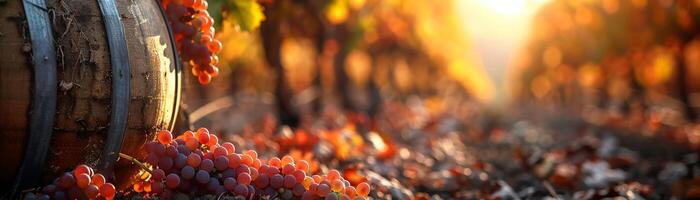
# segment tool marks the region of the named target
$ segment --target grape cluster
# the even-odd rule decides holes
[[[116,189],[114,185],[110,183],[107,183],[105,178],[102,174],[96,173],[93,169],[86,165],[79,165],[71,172],[67,172],[53,181],[53,183],[42,188],[41,192],[37,194],[31,193],[27,193],[23,199],[54,199],[58,200],[69,199],[94,199],[103,198],[108,200],[112,200],[116,193]]]
[[[161,4],[165,10],[177,44],[177,48],[182,60],[185,64],[189,64],[192,68],[192,75],[197,76],[200,84],[205,85],[209,83],[212,77],[218,76],[219,70],[216,66],[219,61],[217,54],[221,51],[222,43],[214,38],[215,34],[215,29],[213,26],[214,21],[207,11],[208,4],[206,0],[162,0]]]
[[[133,191],[149,195],[170,198],[176,192],[194,196],[199,196],[209,194],[219,195],[224,194],[239,196],[249,199],[262,199],[276,197],[283,199],[365,199],[369,194],[370,188],[368,183],[361,183],[354,187],[342,177],[339,171],[331,170],[325,175],[319,175],[307,176],[310,167],[308,162],[304,160],[295,161],[293,157],[271,158],[265,162],[259,158],[257,152],[253,150],[248,150],[238,154],[234,145],[229,142],[219,143],[218,137],[211,133],[205,128],[200,128],[196,132],[188,131],[174,139],[170,131],[160,131],[157,135],[157,139],[146,144],[147,157],[145,162],[153,166],[150,177],[137,182],[133,185]]]

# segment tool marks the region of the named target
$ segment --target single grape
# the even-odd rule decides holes
[[[211,80],[211,76],[208,74],[199,74],[198,76],[198,80],[200,84],[204,85],[208,84]]]
[[[178,175],[174,174],[169,174],[166,178],[166,186],[167,186],[172,189],[177,188],[180,182],[180,177]]]
[[[223,171],[224,170],[228,167],[229,161],[227,157],[222,155],[215,158],[214,163],[215,168],[219,171]]]
[[[152,172],[152,176],[151,178],[157,181],[162,181],[165,177],[165,173],[163,169],[154,169]]]
[[[214,164],[212,160],[208,159],[204,159],[201,163],[199,167],[199,169],[204,170],[208,172],[212,172],[214,169]]]
[[[247,196],[249,191],[248,190],[247,186],[239,183],[234,189],[234,193],[237,195],[238,195],[246,197]]]
[[[166,155],[172,158],[176,158],[178,154],[178,152],[177,147],[172,145],[168,145],[165,150],[166,151]]]
[[[218,179],[217,179],[213,177],[211,177],[209,182],[207,184],[207,189],[212,192],[216,191],[220,185]]]
[[[354,187],[346,187],[344,193],[344,194],[349,196],[350,198],[351,199],[355,199],[356,193],[356,191]]]
[[[329,185],[325,184],[319,184],[316,189],[317,193],[318,196],[323,197],[327,196],[330,192],[331,194],[331,189]]]
[[[331,181],[338,179],[341,177],[340,172],[338,170],[332,169],[333,170],[329,170],[329,172],[327,174],[327,179]]]
[[[209,146],[217,146],[218,144],[218,137],[216,135],[212,134],[209,135],[209,140],[207,144]]]
[[[172,135],[170,132],[170,131],[165,130],[161,130],[157,135],[157,138],[160,143],[164,145],[169,144],[171,141],[173,136]]]
[[[281,159],[280,166],[285,166],[289,164],[294,164],[294,160],[292,156],[287,155],[285,156]]]
[[[139,193],[143,192],[144,188],[143,190],[143,183],[141,182],[137,182],[132,185],[132,189],[136,192]]]
[[[187,138],[193,138],[194,136],[194,132],[187,130],[189,131],[185,131],[182,135],[182,137],[186,139]]]
[[[181,153],[178,153],[174,160],[174,164],[175,168],[181,169],[182,168],[187,165],[187,156]]]
[[[282,175],[278,174],[275,174],[270,177],[270,183],[269,183],[272,188],[277,189],[281,188],[283,186],[284,182],[284,177]]]
[[[215,54],[220,52],[222,46],[221,42],[215,39],[215,40],[211,41],[213,42],[208,43],[208,47],[209,51],[210,51]]]
[[[201,163],[201,157],[197,154],[193,153],[188,156],[187,163],[190,166],[195,167],[199,167],[199,166]]]
[[[215,147],[213,152],[213,156],[215,157],[222,156],[226,156],[228,155],[228,151],[226,150],[227,149],[221,146],[217,146],[219,147]]]
[[[358,184],[356,188],[356,191],[357,195],[364,197],[367,197],[369,195],[370,189],[370,185],[365,182],[361,182],[363,183]]]
[[[254,180],[255,186],[258,188],[264,188],[268,186],[270,179],[269,181],[269,176],[266,174],[261,174],[256,178]]]
[[[303,182],[306,177],[306,173],[303,171],[298,169],[296,170],[291,174],[296,178],[297,183],[298,182]]]
[[[228,142],[224,142],[221,146],[225,148],[227,151],[228,152],[232,154],[235,153],[235,147],[232,143]]]
[[[291,174],[295,171],[295,167],[291,164],[288,164],[284,166],[281,171],[282,173],[282,174],[286,175]]]
[[[85,173],[81,173],[75,177],[76,183],[78,187],[83,189],[87,187],[90,183],[91,181],[91,177],[87,174]]]
[[[199,183],[204,184],[208,182],[209,182],[210,178],[210,174],[206,171],[202,170],[198,170],[200,171],[197,171],[195,179],[199,182]]]
[[[258,159],[258,155],[256,151],[252,150],[248,150],[244,152],[244,154],[249,155],[253,160]]]
[[[116,189],[114,185],[110,183],[106,183],[99,187],[99,193],[108,200],[109,200],[113,199],[116,193]]]
[[[74,177],[78,177],[79,174],[83,174],[84,173],[88,175],[89,176],[91,176],[90,172],[92,171],[91,168],[86,165],[82,164],[80,165],[78,165],[73,171],[73,175]]]
[[[233,191],[236,185],[237,185],[237,181],[233,178],[229,177],[224,179],[224,188],[229,191]]]
[[[345,190],[345,186],[343,182],[341,180],[337,179],[332,181],[331,182],[331,190],[334,192],[343,192]]]
[[[195,175],[195,169],[193,167],[189,166],[186,166],[182,168],[180,173],[182,177],[183,178],[187,180],[192,179]]]
[[[71,187],[75,184],[76,181],[74,177],[71,173],[65,173],[59,178],[58,185],[61,187],[65,189],[67,189]]]
[[[104,176],[100,174],[96,174],[92,176],[92,181],[91,179],[92,184],[94,184],[99,187],[100,187],[107,182]]]
[[[271,158],[268,162],[269,167],[270,166],[277,167],[277,168],[281,167],[281,160],[278,158],[276,157]]]
[[[158,167],[164,170],[168,170],[172,168],[174,164],[173,158],[165,156],[160,158],[158,163]]]
[[[200,143],[205,144],[209,141],[209,133],[208,129],[204,128],[199,128],[196,133],[196,137],[199,141]]]
[[[99,194],[99,187],[93,184],[89,184],[84,190],[85,195],[90,199],[96,199]]]
[[[237,176],[237,182],[240,184],[249,185],[251,183],[252,179],[252,177],[247,173],[242,173]]]
[[[284,176],[283,185],[284,187],[289,189],[293,188],[293,186],[297,184],[296,178],[294,176],[290,175],[286,175]]]
[[[228,161],[229,159],[228,167],[234,169],[239,167],[241,163],[241,157],[237,154],[233,153],[235,154],[232,154],[228,155]]]

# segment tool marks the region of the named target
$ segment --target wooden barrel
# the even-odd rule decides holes
[[[3,159],[0,163],[0,183],[2,188],[11,188],[16,191],[48,182],[54,177],[80,163],[85,163],[112,177],[117,184],[124,186],[137,168],[127,161],[116,161],[120,152],[143,158],[139,150],[146,141],[152,139],[156,130],[171,129],[176,117],[180,95],[180,66],[177,60],[173,38],[157,0],[9,0],[0,4],[0,109],[0,151]]]

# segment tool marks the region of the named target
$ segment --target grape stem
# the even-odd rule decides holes
[[[152,170],[142,162],[135,158],[126,154],[120,153],[119,154],[120,157],[128,160],[134,163],[140,167],[144,170],[152,174]]]

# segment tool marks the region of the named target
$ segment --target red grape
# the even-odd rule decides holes
[[[173,136],[172,135],[170,132],[171,131],[163,130],[157,134],[157,138],[160,143],[161,144],[165,145],[170,143],[172,139]]]
[[[174,174],[169,174],[166,178],[166,186],[167,186],[172,189],[176,188],[180,183],[180,177],[178,175]]]
[[[357,195],[364,197],[367,197],[370,191],[370,185],[365,182],[364,182],[357,185],[356,190]]]
[[[89,174],[83,173],[76,175],[75,178],[76,182],[79,188],[85,189],[90,183],[91,181],[91,177],[87,175]]]
[[[116,189],[114,185],[110,183],[106,183],[99,187],[99,193],[104,197],[109,200],[113,199],[116,193]]]
[[[242,173],[237,176],[237,182],[240,184],[249,185],[251,183],[252,179],[252,177],[247,173]]]

